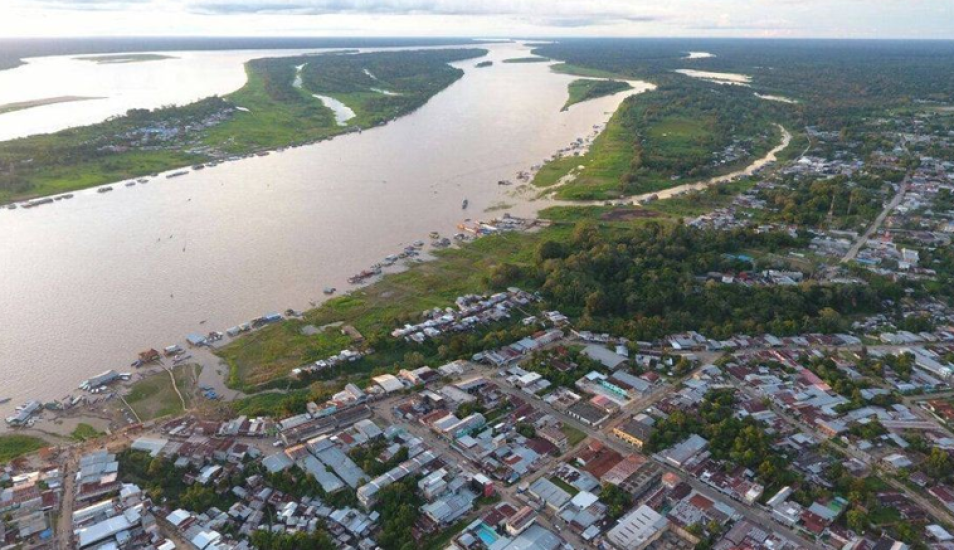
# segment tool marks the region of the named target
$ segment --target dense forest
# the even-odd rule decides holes
[[[700,281],[697,277],[711,271],[751,270],[751,263],[737,259],[741,253],[780,251],[798,244],[798,240],[779,233],[759,234],[745,231],[707,232],[686,227],[652,224],[619,233],[600,232],[592,223],[579,223],[568,242],[546,241],[539,246],[533,267],[525,267],[503,264],[493,273],[491,282],[501,287],[529,278],[541,291],[548,305],[580,320],[582,328],[604,330],[636,340],[651,340],[677,331],[698,330],[714,338],[725,338],[735,334],[759,334],[768,332],[782,336],[813,331],[829,333],[844,330],[851,315],[879,311],[885,298],[898,298],[903,290],[891,283],[864,285],[826,285],[807,282],[792,286],[749,287]]]
[[[677,69],[691,69],[745,74],[753,78],[752,86],[756,91],[779,94],[800,100],[795,109],[806,123],[836,128],[856,122],[860,116],[882,111],[886,107],[909,104],[918,101],[954,101],[954,43],[937,41],[879,41],[699,39],[580,39],[539,46],[533,52],[572,64],[655,81]],[[685,59],[688,51],[707,51],[716,57],[700,59]]]

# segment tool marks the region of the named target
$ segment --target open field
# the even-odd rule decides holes
[[[44,440],[30,436],[12,434],[14,435],[0,435],[0,464],[4,464],[21,456],[31,453],[48,446]]]
[[[185,412],[180,399],[174,388],[168,372],[164,370],[155,373],[133,384],[125,400],[141,419],[145,421],[161,417],[176,415]],[[196,387],[193,376],[193,365],[181,365],[173,368],[176,384],[186,403],[186,408],[190,407]]]

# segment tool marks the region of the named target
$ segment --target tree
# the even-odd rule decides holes
[[[599,498],[607,507],[607,515],[612,519],[617,519],[623,515],[631,507],[633,503],[631,495],[626,491],[615,485],[607,483],[604,483],[600,492]]]

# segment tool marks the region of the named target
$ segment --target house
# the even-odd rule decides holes
[[[654,430],[651,426],[633,418],[614,428],[612,434],[618,438],[639,449],[641,449],[649,440]]]

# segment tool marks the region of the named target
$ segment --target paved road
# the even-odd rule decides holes
[[[846,263],[854,259],[871,236],[878,230],[885,219],[902,201],[908,186],[907,181],[905,181],[900,184],[898,193],[892,199],[889,203],[876,218],[861,237],[855,242],[846,254],[841,260],[842,263]]]

